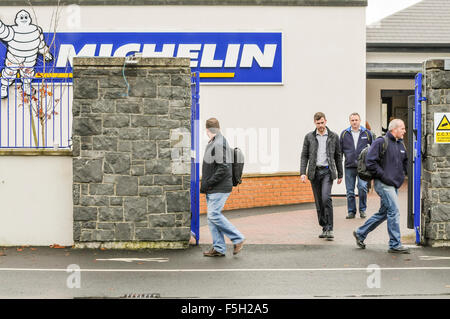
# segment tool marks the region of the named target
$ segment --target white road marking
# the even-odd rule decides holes
[[[440,260],[450,260],[450,257],[442,256],[419,256],[420,259],[423,260],[429,261]]]
[[[159,263],[163,262],[167,262],[170,260],[167,258],[111,258],[109,259],[96,259],[96,261],[112,261],[131,262],[136,261],[155,262],[159,262]]]
[[[85,269],[81,268],[79,272],[312,272],[317,271],[321,272],[332,271],[342,271],[346,272],[351,271],[362,271],[367,272],[367,270],[371,268],[364,268],[296,268],[276,269],[278,268],[270,269]],[[0,268],[0,271],[13,271],[58,272],[67,272],[67,269],[63,268],[12,268]],[[450,270],[450,267],[388,267],[386,268],[378,268],[381,270],[392,271],[399,270]]]

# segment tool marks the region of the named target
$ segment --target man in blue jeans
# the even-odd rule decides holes
[[[356,212],[355,185],[357,180],[358,195],[359,199],[359,213],[361,218],[366,218],[366,207],[368,187],[367,182],[359,178],[357,174],[357,159],[362,150],[368,145],[372,144],[372,133],[364,127],[360,125],[361,121],[359,114],[357,112],[350,114],[349,118],[351,126],[344,130],[343,131],[340,136],[340,145],[342,153],[345,155],[345,180],[347,203],[347,219],[351,219],[355,218]]]
[[[210,250],[203,253],[205,257],[224,257],[226,252],[225,235],[229,238],[234,245],[233,255],[237,255],[243,247],[245,239],[243,235],[228,220],[221,212],[232,190],[233,185],[232,180],[232,162],[233,158],[231,149],[220,131],[219,121],[215,118],[211,118],[206,121],[206,132],[210,140],[206,147],[202,167],[202,178],[200,192],[206,194],[208,226],[211,232],[213,241],[213,245]]]
[[[355,230],[353,234],[356,240],[356,244],[361,248],[365,248],[364,240],[366,239],[367,235],[387,219],[389,239],[389,253],[409,253],[409,250],[402,245],[401,240],[399,220],[398,190],[404,182],[405,175],[407,171],[407,154],[402,140],[405,133],[405,126],[403,121],[399,119],[394,119],[389,123],[388,132],[386,138],[378,138],[372,145],[366,157],[366,165],[368,170],[374,174],[374,189],[380,197],[380,207],[379,211],[369,218],[364,225]],[[387,141],[387,146],[382,157],[384,141]]]

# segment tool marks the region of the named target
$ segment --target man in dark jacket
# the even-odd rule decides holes
[[[357,172],[357,159],[362,150],[372,143],[372,133],[364,127],[360,125],[361,121],[360,117],[358,113],[352,113],[349,117],[351,126],[344,130],[343,131],[340,136],[340,145],[342,153],[345,155],[345,180],[347,203],[347,219],[355,218],[356,212],[355,187],[356,181],[357,183],[359,202],[359,211],[361,219],[365,217],[368,187],[367,182],[359,178]]]
[[[359,247],[365,249],[364,241],[368,234],[386,220],[390,239],[388,252],[393,253],[409,253],[409,250],[401,245],[401,239],[399,221],[398,189],[403,184],[407,170],[407,153],[402,139],[405,133],[405,126],[403,121],[399,119],[394,119],[389,124],[388,130],[386,137],[388,143],[383,155],[383,145],[385,142],[385,138],[378,138],[372,145],[367,154],[366,161],[367,169],[375,175],[374,186],[375,190],[380,197],[381,204],[379,211],[369,218],[364,225],[355,230],[353,234]]]
[[[243,246],[245,238],[227,219],[221,212],[232,190],[233,185],[232,182],[232,151],[227,142],[220,131],[219,121],[215,118],[211,118],[206,121],[206,130],[207,134],[210,139],[206,147],[202,167],[202,178],[200,192],[206,194],[208,225],[212,235],[213,243],[213,247],[208,251],[203,253],[205,257],[220,257],[225,256],[226,247],[224,235],[230,238],[234,246],[233,255],[239,253]]]
[[[316,130],[307,134],[304,139],[303,147],[301,157],[300,173],[302,182],[306,183],[306,174],[311,183],[314,196],[319,223],[322,228],[322,232],[318,238],[325,238],[328,240],[334,240],[333,227],[333,210],[331,194],[331,190],[333,182],[336,178],[339,185],[342,181],[343,172],[342,165],[342,158],[340,148],[338,135],[328,129],[325,114],[321,112],[317,112],[314,116],[314,122],[316,126]]]

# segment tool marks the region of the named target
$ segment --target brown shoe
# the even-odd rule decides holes
[[[217,251],[213,248],[210,249],[210,250],[203,253],[204,256],[207,257],[222,257],[226,255]]]
[[[234,255],[238,254],[242,249],[245,241],[244,239],[242,242],[234,245],[234,249],[233,254]]]

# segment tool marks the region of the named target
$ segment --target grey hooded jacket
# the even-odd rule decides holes
[[[301,156],[300,171],[300,175],[307,175],[309,180],[313,180],[315,176],[317,156],[318,144],[316,137],[316,129],[305,136]],[[331,173],[331,177],[333,180],[337,178],[339,179],[343,177],[342,153],[340,149],[339,136],[327,127],[328,135],[326,146],[327,159]]]
[[[228,193],[232,191],[233,184],[232,181],[232,163],[233,159],[232,154],[232,150],[224,136],[219,132],[206,146],[202,167],[202,179],[201,181],[202,185],[201,192],[209,194],[214,193]]]

